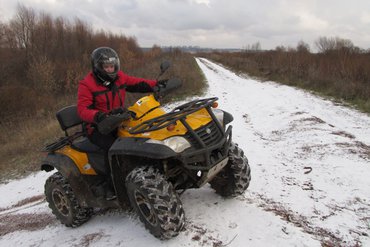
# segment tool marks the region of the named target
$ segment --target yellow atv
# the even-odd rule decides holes
[[[177,107],[167,113],[161,106],[157,99],[181,85],[178,79],[170,79],[165,86],[156,91],[153,95],[145,96],[128,108],[133,114],[129,120],[123,120],[120,114],[110,116],[97,126],[101,132],[108,132],[117,127],[118,138],[109,150],[109,164],[105,164],[103,151],[88,140],[83,130],[75,130],[84,124],[77,114],[76,105],[62,108],[56,115],[61,127],[65,131],[66,136],[45,147],[47,155],[41,165],[41,170],[50,171],[54,169],[58,171],[47,179],[45,186],[46,199],[54,215],[66,226],[76,227],[88,221],[93,214],[95,208],[124,208],[133,207],[148,230],[157,238],[168,239],[177,236],[184,226],[185,220],[184,210],[178,194],[190,188],[199,188],[208,183],[219,194],[226,197],[240,195],[248,188],[251,177],[248,162],[242,150],[231,141],[232,126],[227,126],[233,119],[230,113],[217,109],[217,98],[198,99]],[[111,176],[117,197],[113,200],[107,200],[104,196],[104,176]]]

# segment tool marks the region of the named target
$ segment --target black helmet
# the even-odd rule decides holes
[[[117,54],[112,48],[106,47],[99,47],[92,52],[91,56],[91,60],[92,70],[94,74],[99,81],[106,86],[113,82],[117,79],[117,74],[120,68],[120,62],[119,58]],[[103,64],[110,64],[114,65],[114,72],[110,73],[107,73],[103,68]]]

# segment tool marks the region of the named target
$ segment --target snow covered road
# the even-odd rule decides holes
[[[235,116],[233,137],[235,141],[244,149],[252,167],[252,182],[249,191],[250,198],[262,200],[264,207],[288,218],[307,232],[321,236],[319,241],[332,241],[346,245],[353,245],[364,240],[369,246],[370,198],[370,120],[369,116],[322,99],[300,90],[270,82],[263,83],[250,79],[243,79],[231,72],[215,64],[203,59],[197,59],[210,84],[209,95],[219,95],[221,106]]]
[[[138,246],[330,246],[370,246],[370,117],[366,115],[322,99],[300,90],[270,82],[261,82],[237,75],[224,68],[205,59],[198,58],[197,62],[208,80],[209,87],[205,97],[219,96],[219,107],[233,114],[233,138],[245,152],[252,168],[252,179],[249,189],[244,195],[234,199],[224,199],[217,195],[207,186],[198,190],[188,190],[181,196],[187,219],[186,228],[177,238],[167,241],[160,241],[151,236],[141,223],[133,214],[118,211],[102,212],[80,227],[75,229],[66,228],[54,219],[42,195],[44,182],[50,174],[41,172],[27,178],[0,186],[0,246]]]

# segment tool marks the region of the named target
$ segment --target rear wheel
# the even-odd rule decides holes
[[[156,237],[160,239],[169,239],[178,235],[184,226],[185,220],[185,216],[181,201],[173,188],[172,184],[166,181],[164,176],[155,168],[149,166],[147,167],[139,167],[130,172],[126,179],[126,185],[127,191],[131,204],[135,209],[147,229]]]
[[[84,208],[80,206],[74,194],[70,185],[66,179],[58,172],[48,178],[45,184],[45,196],[50,208],[52,209],[52,213],[60,220],[62,224],[66,225],[68,227],[76,227],[81,225],[90,219],[93,212],[92,208]]]
[[[241,195],[248,188],[251,178],[251,173],[247,158],[244,155],[243,150],[239,148],[237,144],[231,143],[228,155],[229,159],[228,163],[224,169],[213,178],[210,182],[212,188],[215,189],[216,193],[224,197]]]

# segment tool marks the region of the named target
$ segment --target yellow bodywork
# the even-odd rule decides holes
[[[133,119],[124,122],[118,130],[118,136],[123,137],[140,137],[153,139],[158,140],[163,140],[169,137],[179,135],[184,135],[188,131],[184,125],[178,120],[176,124],[174,130],[170,131],[165,128],[158,130],[150,132],[146,132],[141,134],[131,135],[129,132],[130,128],[138,125],[146,121],[162,115],[167,113],[160,107],[159,102],[155,100],[154,96],[150,95],[142,98],[137,101],[134,105],[128,108],[131,111],[135,112],[137,120]],[[212,119],[207,110],[203,108],[203,109],[188,115],[186,118],[187,123],[193,128],[191,129],[196,129],[209,123]]]
[[[65,155],[72,159],[78,168],[81,173],[81,174],[88,175],[97,175],[96,171],[92,168],[88,161],[88,158],[86,153],[80,152],[76,150],[71,148],[71,146],[66,146],[56,151],[58,153],[64,154]]]
[[[167,113],[160,107],[160,103],[156,101],[153,95],[149,95],[138,100],[135,104],[127,109],[136,113],[136,119],[131,119],[123,122],[121,126],[118,129],[118,136],[123,137],[140,137],[158,140],[163,140],[169,137],[179,135],[184,135],[188,131],[184,125],[178,120],[176,124],[174,130],[170,131],[165,128],[154,131],[142,133],[142,134],[131,135],[128,131],[133,127],[145,121],[162,115]],[[89,163],[88,158],[86,153],[80,152],[74,149],[70,146],[66,146],[55,152],[63,154],[72,159],[82,174],[89,175],[97,175],[96,171],[91,166]],[[207,110],[203,108],[193,113],[186,116],[186,122],[194,130],[209,123],[212,119]]]

